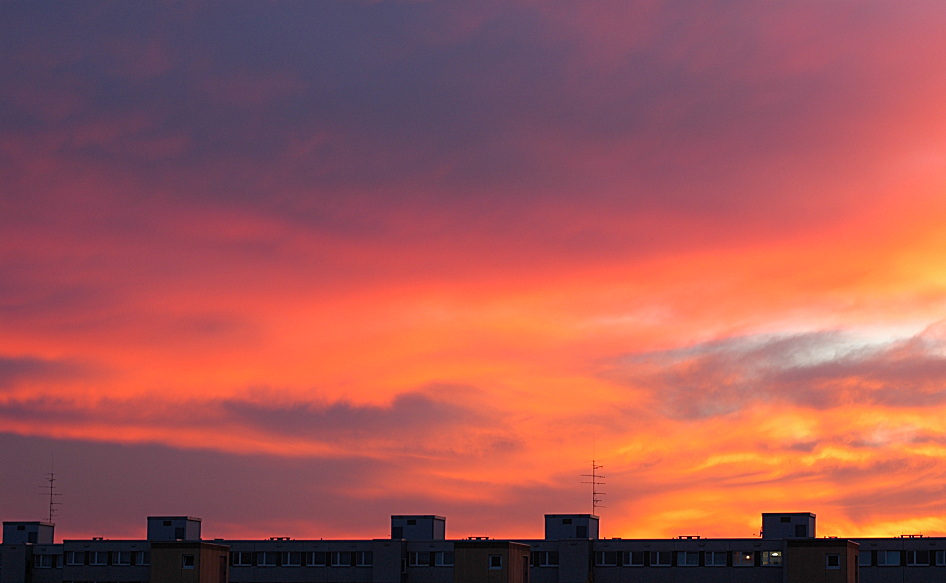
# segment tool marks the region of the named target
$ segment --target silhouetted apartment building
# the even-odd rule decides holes
[[[4,522],[0,556],[0,583],[570,583],[694,582],[698,583],[924,583],[946,580],[946,537],[907,536],[863,539],[817,538],[814,513],[763,513],[761,534],[758,538],[708,538],[685,536],[669,539],[599,539],[599,517],[591,514],[546,514],[544,539],[536,540],[495,540],[484,536],[452,541],[446,538],[446,518],[433,515],[392,515],[390,538],[353,540],[298,540],[282,536],[263,540],[201,540],[201,519],[187,516],[148,516],[146,538],[139,540],[110,540],[99,538],[54,542],[54,525],[44,522]]]

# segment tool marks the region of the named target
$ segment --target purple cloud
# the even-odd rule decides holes
[[[848,404],[875,405],[881,407],[913,407],[946,404],[946,360],[934,329],[909,339],[880,344],[859,343],[839,332],[822,332],[785,336],[765,336],[728,339],[669,351],[629,355],[615,360],[606,376],[633,387],[646,390],[662,414],[681,419],[698,419],[731,414],[761,402],[784,402],[815,409],[834,409]]]

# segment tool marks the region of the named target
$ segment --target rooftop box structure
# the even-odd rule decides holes
[[[433,515],[391,515],[391,539],[418,540],[445,540],[445,517]]]
[[[787,539],[814,538],[816,534],[816,515],[812,513],[802,512],[792,513],[762,513],[762,539]]]
[[[148,516],[147,540],[152,541],[195,541],[200,540],[201,532],[201,519],[196,517],[178,516]]]
[[[567,540],[571,539],[594,540],[599,538],[599,516],[591,514],[546,514],[545,519],[545,540]]]
[[[3,522],[3,536],[2,540],[3,544],[52,544],[54,535],[54,524],[46,522],[33,521],[25,522]]]

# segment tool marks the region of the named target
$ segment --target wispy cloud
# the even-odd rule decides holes
[[[37,382],[52,381],[80,377],[85,377],[91,372],[88,368],[72,362],[66,361],[49,360],[30,356],[13,357],[0,355],[0,392],[12,388],[22,383],[32,384]]]
[[[648,391],[658,409],[666,415],[679,418],[700,418],[730,414],[761,403],[782,403],[817,409],[830,409],[847,406],[916,407],[942,405],[946,400],[946,352],[938,325],[915,337],[881,344],[872,344],[838,332],[809,333],[797,335],[732,338],[670,351],[631,355],[618,359],[608,376],[633,387]]]

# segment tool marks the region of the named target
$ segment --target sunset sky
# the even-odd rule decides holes
[[[591,459],[605,466],[600,534],[610,537],[757,536],[762,512],[816,512],[819,536],[946,535],[946,2],[930,1],[451,0],[350,2],[1,2],[0,26],[0,520],[45,520],[44,476],[54,470],[59,496],[56,538],[144,537],[146,515],[202,516],[204,537],[370,538],[388,536],[390,514],[446,515],[448,536],[542,537],[542,514],[591,512]]]

